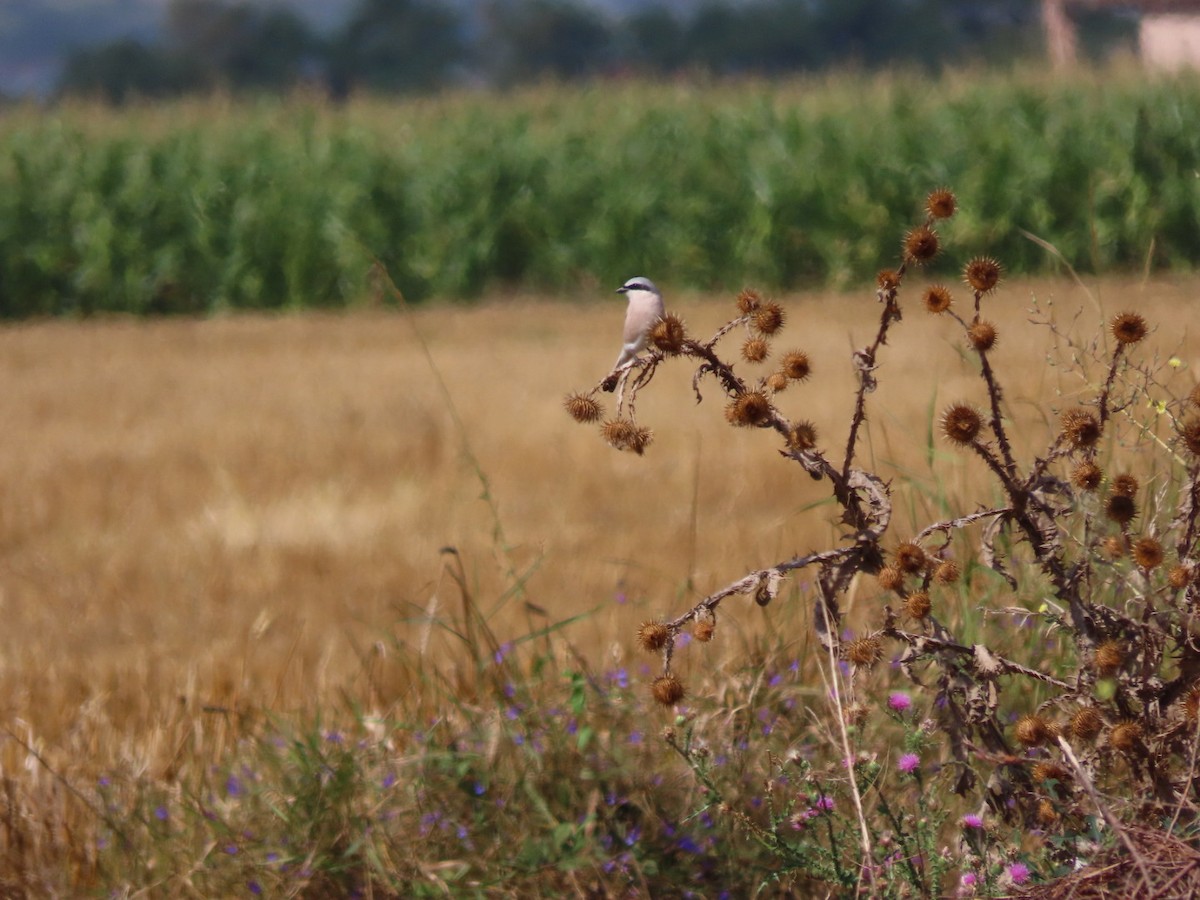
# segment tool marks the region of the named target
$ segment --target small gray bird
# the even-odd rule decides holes
[[[649,334],[656,322],[664,316],[664,306],[660,290],[649,280],[641,275],[628,279],[616,292],[626,294],[628,304],[624,328],[622,349],[610,375],[605,379],[604,388],[610,391],[616,387],[617,370],[635,358],[647,345]]]

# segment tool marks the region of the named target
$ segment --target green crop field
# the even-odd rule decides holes
[[[589,89],[540,88],[508,96],[469,94],[401,103],[359,101],[336,107],[311,98],[238,104],[212,101],[111,112],[93,107],[7,112],[0,120],[0,313],[7,316],[102,311],[207,312],[236,308],[341,307],[368,296],[370,263],[380,259],[409,299],[475,296],[490,289],[513,286],[568,292],[644,270],[679,285],[708,289],[752,283],[775,288],[861,283],[895,244],[894,223],[913,215],[913,198],[939,183],[953,186],[965,203],[959,234],[1003,257],[1012,273],[1051,272],[1058,263],[1022,231],[1052,240],[1077,270],[1102,272],[1192,268],[1200,238],[1200,79],[1148,80],[1134,73],[1114,72],[1059,80],[1022,76],[832,78],[782,84],[598,85]]]

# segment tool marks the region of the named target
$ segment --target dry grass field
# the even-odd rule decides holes
[[[638,409],[657,436],[644,458],[616,452],[562,412],[563,393],[592,385],[613,361],[623,308],[619,298],[603,295],[573,303],[507,297],[476,307],[194,320],[45,321],[6,326],[0,333],[0,482],[0,706],[5,724],[63,772],[94,773],[120,763],[162,774],[184,753],[219,751],[232,710],[387,712],[387,697],[404,690],[405,659],[439,651],[422,619],[454,598],[439,548],[456,546],[475,595],[501,640],[579,613],[595,612],[561,632],[573,650],[597,664],[624,656],[642,619],[684,609],[684,597],[711,591],[747,570],[820,545],[834,534],[822,486],[776,456],[771,437],[724,424],[717,390],[697,408],[683,366],[668,367]],[[1043,364],[1050,333],[1026,323],[1029,300],[1050,301],[1060,322],[1136,307],[1157,327],[1154,351],[1200,367],[1200,345],[1190,324],[1200,281],[1105,281],[1084,290],[1068,281],[1007,284],[991,306],[1001,331],[994,357],[1013,407],[1083,387]],[[945,323],[911,307],[886,354],[870,425],[870,453],[898,476],[943,484],[951,497],[976,464],[960,455],[926,453],[930,411],[979,390]],[[827,445],[842,442],[852,381],[848,351],[866,340],[877,310],[871,294],[786,296],[789,320],[777,347],[801,346],[813,357],[816,375],[783,398],[787,411],[814,421]],[[720,298],[668,296],[668,304],[702,335],[725,321],[730,303]],[[24,747],[2,740],[0,769],[37,776]],[[725,614],[751,635],[765,616],[753,606]]]

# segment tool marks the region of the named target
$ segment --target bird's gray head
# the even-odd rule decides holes
[[[617,293],[627,293],[631,291],[646,291],[655,294],[659,294],[659,291],[653,282],[643,276],[636,276],[626,281],[621,287],[617,289]]]

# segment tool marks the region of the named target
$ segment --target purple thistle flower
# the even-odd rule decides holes
[[[982,819],[979,815],[973,814],[968,814],[963,816],[961,821],[964,828],[980,829],[984,828]]]
[[[835,801],[830,797],[823,795],[815,801],[814,808],[818,810],[818,811],[829,812],[835,808]]]
[[[919,769],[920,765],[920,758],[918,754],[908,753],[902,755],[897,762],[897,767],[899,771],[906,774],[910,774]]]
[[[1021,862],[1015,862],[1008,867],[1007,871],[1009,876],[1015,884],[1020,885],[1024,884],[1029,878],[1030,872],[1027,866]]]
[[[910,697],[907,693],[899,692],[893,692],[888,699],[888,704],[889,708],[896,712],[903,713],[912,707],[912,701]]]

